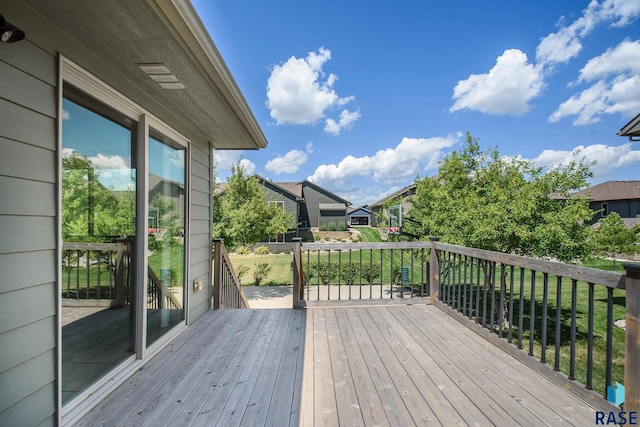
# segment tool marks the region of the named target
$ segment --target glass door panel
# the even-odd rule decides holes
[[[185,240],[186,214],[186,148],[154,129],[150,129],[148,151],[149,164],[148,185],[148,263],[147,308],[147,347],[174,326],[185,320]]]
[[[62,128],[62,168],[61,172],[62,200],[62,316],[62,399],[64,404],[134,353],[135,285],[133,268],[135,264],[133,247],[136,234],[136,173],[135,160],[137,123],[66,83],[64,89]]]

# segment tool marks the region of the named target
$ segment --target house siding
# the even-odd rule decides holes
[[[340,202],[324,193],[309,185],[303,185],[303,196],[305,201],[306,209],[303,215],[309,221],[310,227],[320,227],[320,212],[319,205],[323,203],[329,203],[334,204]],[[322,224],[327,224],[330,222],[341,222],[346,223],[346,203],[345,206],[345,211],[338,214],[334,212],[324,213],[325,220],[322,220]]]
[[[2,276],[0,283],[0,391],[0,425],[54,425],[56,421],[56,336],[57,216],[57,158],[56,151],[57,59],[28,40],[16,45],[0,45],[0,129],[0,201],[0,269]]]
[[[59,266],[58,243],[58,153],[57,149],[58,53],[66,55],[122,93],[132,94],[122,77],[104,78],[110,73],[108,64],[102,63],[95,55],[68,38],[50,23],[19,2],[9,2],[3,6],[2,14],[27,32],[27,39],[15,44],[0,44],[0,127],[0,260],[0,390],[0,426],[57,425],[59,420],[57,391],[58,355],[58,290],[57,278]],[[211,225],[210,194],[211,190],[210,143],[184,123],[165,122],[190,140],[189,264],[186,289],[188,293],[188,322],[193,322],[209,309],[211,274]],[[203,291],[194,292],[192,284],[197,278],[203,281]],[[140,103],[153,114],[155,108]]]

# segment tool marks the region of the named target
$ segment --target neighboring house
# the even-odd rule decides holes
[[[309,232],[310,228],[318,228],[332,222],[347,225],[347,210],[351,203],[329,191],[307,180],[300,182],[275,182],[259,177],[261,184],[265,187],[266,197],[269,202],[281,204],[284,210],[293,214],[297,220],[297,226],[284,236],[283,240],[271,238],[269,242],[278,243],[285,241],[290,242],[292,237],[299,236],[305,238],[312,238]]]
[[[148,217],[149,217],[148,228],[157,228],[159,223],[159,209],[153,206],[154,200],[159,197],[166,201],[170,201],[177,212],[180,213],[185,212],[185,189],[184,184],[168,179],[166,179],[154,174],[149,174],[149,202],[150,204]]]
[[[277,236],[266,237],[264,243],[280,243],[291,242],[291,238],[298,237],[305,239],[312,239],[311,228],[318,228],[333,222],[348,225],[347,210],[351,203],[337,195],[307,180],[299,182],[275,182],[256,175],[258,181],[264,188],[266,200],[281,207],[286,212],[294,215],[296,222],[286,234]],[[216,192],[224,192],[228,183],[218,183]],[[272,249],[279,249],[275,246],[267,245]]]
[[[624,126],[617,134],[619,136],[628,137],[632,141],[636,142],[640,141],[640,114],[639,114]]]
[[[416,183],[407,186],[368,206],[372,213],[373,226],[378,226],[382,227],[389,226],[389,218],[387,208],[392,205],[402,205],[402,215],[404,216],[408,212],[412,205],[412,199],[416,192]],[[379,223],[380,218],[382,218],[383,222]]]
[[[350,209],[347,215],[349,225],[354,226],[368,226],[373,223],[372,218],[373,216],[371,210],[366,207],[368,206],[364,206],[354,209]]]
[[[211,308],[211,201],[213,149],[260,149],[268,143],[249,107],[214,44],[188,0],[120,0],[93,2],[83,1],[14,0],[2,2],[0,22],[9,22],[27,36],[14,43],[0,42],[0,184],[0,269],[2,276],[0,283],[0,426],[69,424],[73,422],[139,369],[155,353]],[[70,263],[61,263],[67,242],[62,240],[61,212],[66,208],[61,198],[62,158],[74,151],[89,158],[101,171],[101,179],[133,184],[137,195],[134,220],[137,233],[129,238],[131,258],[128,297],[114,300],[120,304],[95,308],[98,312],[78,320],[67,316],[73,307],[66,305]],[[154,193],[177,200],[185,233],[163,248],[147,249],[149,198]],[[149,307],[150,271],[155,262],[162,284],[173,285],[170,304]],[[174,256],[159,257],[168,247]]]
[[[628,223],[633,222],[640,217],[640,181],[607,181],[578,192],[578,194],[589,200],[589,207],[596,212],[594,219],[594,223],[605,217],[612,212],[616,212],[624,219],[634,219]]]

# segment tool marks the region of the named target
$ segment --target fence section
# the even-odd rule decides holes
[[[228,255],[222,239],[214,239],[213,252],[213,270],[212,309],[231,308],[249,308],[249,304]]]

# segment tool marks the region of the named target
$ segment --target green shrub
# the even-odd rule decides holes
[[[338,226],[335,222],[329,222],[327,225],[327,231],[336,231]]]
[[[328,231],[327,226],[326,224],[323,224],[319,225],[319,231]]]
[[[236,253],[241,255],[245,255],[250,253],[250,249],[248,247],[244,246],[239,246],[236,251]]]
[[[268,247],[266,246],[260,246],[255,248],[254,253],[257,255],[267,255],[270,253]]]
[[[245,265],[240,265],[236,270],[236,275],[239,281],[242,283],[242,277],[251,269],[247,266]]]
[[[345,231],[347,230],[347,226],[346,223],[342,222],[338,223],[336,228],[338,232],[339,231]]]
[[[260,286],[262,282],[267,276],[271,270],[271,266],[267,263],[255,263],[255,269],[253,273],[254,283],[255,286]]]

